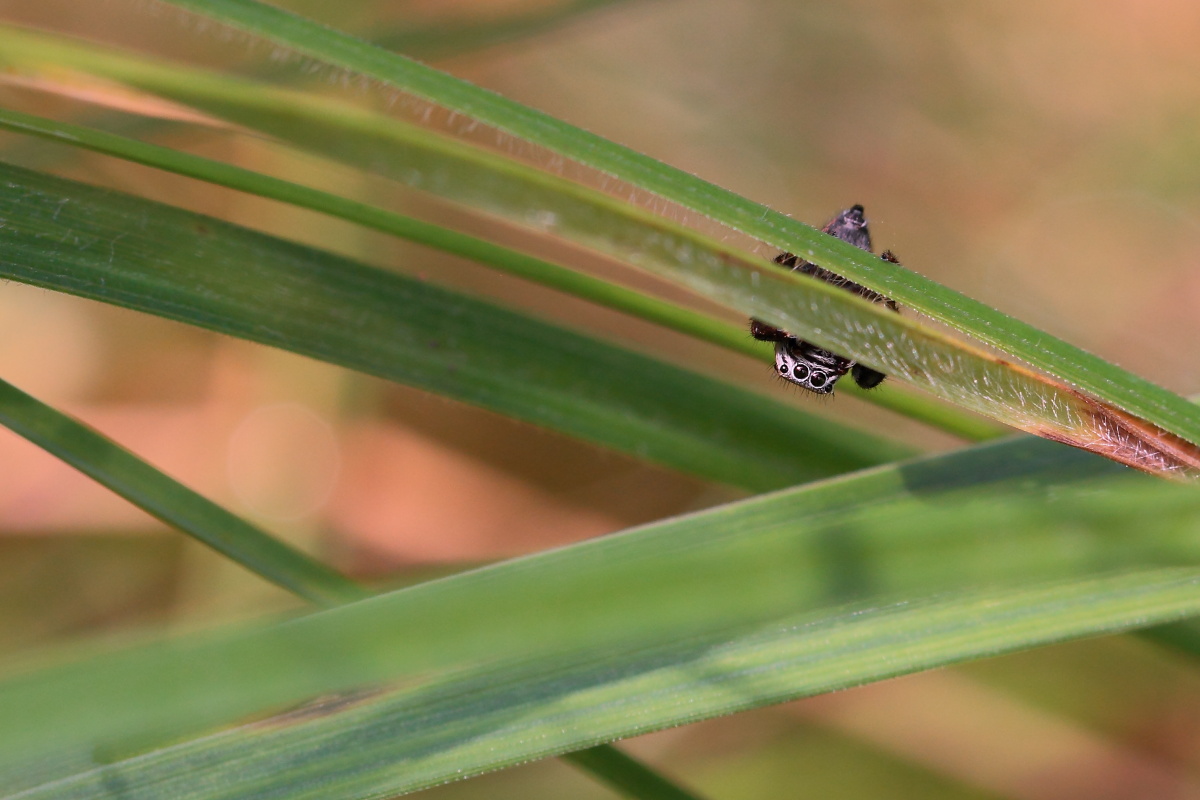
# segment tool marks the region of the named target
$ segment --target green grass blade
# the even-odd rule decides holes
[[[360,165],[386,165],[386,171],[411,185],[527,223],[531,212],[552,233],[570,237],[677,282],[733,309],[773,322],[802,337],[909,382],[947,400],[1038,435],[1089,449],[1144,470],[1178,478],[1200,475],[1200,448],[1058,382],[1038,375],[820,281],[767,266],[728,245],[599,192],[416,126],[340,104],[170,66],[153,69],[145,62],[8,29],[0,43],[6,58],[69,63],[141,86]]]
[[[0,684],[0,751],[12,759],[47,748],[75,746],[182,722],[209,723],[313,695],[406,678],[405,686],[186,743],[57,781],[40,797],[104,797],[113,784],[129,792],[146,787],[180,798],[237,797],[268,779],[281,797],[374,796],[412,790],[447,780],[654,729],[1014,649],[1172,620],[1200,612],[1200,571],[1194,525],[1200,493],[1115,469],[1107,462],[1044,442],[1023,439],[857,474],[466,573],[295,620],[146,645],[15,677]]]
[[[812,417],[758,395],[444,289],[156,203],[6,166],[0,193],[4,277],[128,307],[278,347],[438,393],[715,480],[752,489],[771,488],[891,460],[908,452],[902,447]]]
[[[696,643],[690,652],[645,652],[631,659],[611,660],[598,653],[589,663],[548,663],[540,670],[492,670],[427,690],[409,692],[326,719],[272,722],[88,770],[17,795],[24,800],[110,800],[162,796],[180,800],[229,800],[250,795],[267,785],[280,800],[354,799],[398,795],[558,753],[583,741],[600,741],[820,693],[976,657],[1007,652],[1013,640],[1025,647],[1126,628],[1197,611],[1197,572],[1160,570],[1002,595],[983,592],[901,609],[847,609],[839,627],[794,618],[789,631],[774,629],[719,643]]]
[[[0,128],[33,135],[114,156],[315,211],[474,260],[525,279],[646,320],[773,365],[772,349],[749,338],[743,327],[734,326],[692,310],[482,240],[372,206],[212,160],[93,129],[0,109]],[[981,441],[1001,435],[1005,430],[973,415],[964,414],[953,407],[933,402],[923,396],[888,385],[882,391],[866,392],[851,384],[844,388],[850,393],[965,438]]]
[[[453,230],[304,186],[198,156],[85,127],[64,123],[0,108],[0,129],[25,133],[87,149],[318,212],[449,253],[469,258],[522,278],[658,324],[761,361],[768,350],[749,337],[743,328],[729,325],[679,305],[673,304]]]
[[[459,18],[447,23],[405,27],[380,33],[372,32],[370,38],[380,46],[426,60],[448,57],[528,38],[580,20],[591,13],[624,3],[627,0],[566,0],[551,5],[523,11],[515,10],[498,19],[489,14],[487,19],[479,22],[465,22]]]
[[[1140,636],[1148,641],[1195,659],[1200,656],[1200,624],[1193,618],[1175,623],[1157,626],[1139,632]]]
[[[436,103],[684,206],[783,250],[793,252],[896,299],[900,303],[992,345],[1115,406],[1144,419],[1195,444],[1200,443],[1200,413],[1184,399],[1076,347],[910,271],[870,257],[795,220],[686,173],[512,101],[355,38],[253,0],[165,0],[170,3],[246,31],[338,67],[357,72]]]
[[[271,582],[321,606],[363,598],[364,592],[347,578],[280,541],[173,480],[102,435],[0,380],[0,423],[34,443],[161,520],[181,530]]]
[[[563,759],[599,778],[624,796],[649,800],[698,800],[698,796],[671,783],[614,747],[593,747],[564,754]]]

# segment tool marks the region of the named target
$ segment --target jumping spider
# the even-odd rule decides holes
[[[820,394],[830,394],[838,380],[849,372],[856,384],[866,390],[877,386],[886,378],[882,373],[795,337],[782,330],[755,319],[750,319],[750,332],[755,339],[774,342],[776,370],[781,377],[810,391]],[[894,300],[784,251],[773,262],[791,270],[796,270],[852,292],[873,302],[884,304],[894,312],[900,309]],[[821,231],[869,252],[872,246],[863,207],[856,205],[838,214]],[[888,250],[881,255],[884,260],[899,264],[898,259]]]

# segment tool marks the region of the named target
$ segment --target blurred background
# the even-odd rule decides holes
[[[800,3],[769,0],[353,0],[336,4],[291,0],[279,4],[381,43],[817,225],[854,202],[866,207],[877,249],[894,249],[906,266],[1187,395],[1200,390],[1200,5],[1172,0],[1051,0],[1041,5],[919,1]],[[390,586],[602,534],[735,498],[733,492],[478,410],[295,356],[131,312],[10,283],[0,291],[0,376],[101,430],[178,479],[362,578]],[[1200,797],[1200,680],[1165,653],[1131,637],[1083,642],[970,665],[643,737],[627,747],[716,798],[999,797],[1023,798]],[[76,635],[142,624],[185,626],[290,607],[290,599],[175,534],[18,438],[0,431],[0,647],[13,651]],[[805,410],[894,435],[929,451],[957,442],[848,397],[825,402],[782,387],[765,367],[463,263],[318,217],[118,162],[5,136],[2,158],[231,219],[501,300],[777,396]],[[0,18],[219,63],[250,50],[148,11],[153,4],[38,2],[2,1]],[[239,135],[171,125],[138,133],[152,140],[375,201],[385,190],[360,175]],[[564,764],[546,762],[426,793],[429,798],[613,796]],[[89,122],[89,104],[7,81],[0,86],[4,106]]]

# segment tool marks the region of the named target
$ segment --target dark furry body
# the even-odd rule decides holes
[[[882,373],[795,337],[780,329],[756,319],[750,319],[750,332],[754,338],[775,343],[777,372],[785,379],[817,394],[829,394],[838,380],[849,372],[860,387],[868,389],[879,385],[886,378]],[[900,310],[896,302],[874,291],[785,251],[775,258],[774,262],[784,268],[798,271],[852,292],[873,302],[884,304],[893,311]],[[826,233],[871,253],[872,245],[862,206],[857,205],[840,213],[821,230]],[[893,263],[900,263],[888,250],[881,257]]]

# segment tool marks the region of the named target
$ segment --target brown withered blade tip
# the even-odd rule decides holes
[[[1183,482],[1196,482],[1200,477],[1200,448],[1184,439],[1142,419],[1069,388],[1060,387],[1064,391],[1074,396],[1086,420],[1085,425],[1070,433],[1032,425],[1025,428],[1030,433],[1086,450],[1154,475]]]

